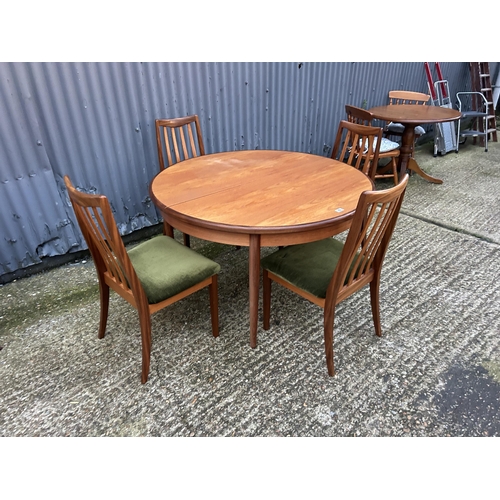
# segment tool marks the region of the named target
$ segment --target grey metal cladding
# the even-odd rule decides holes
[[[64,189],[63,176],[67,173],[78,188],[108,196],[122,235],[161,222],[160,215],[149,198],[148,190],[151,180],[158,171],[154,119],[199,114],[207,154],[220,151],[247,149],[282,149],[329,155],[338,122],[343,116],[345,103],[368,107],[386,103],[388,89],[397,88],[420,91],[428,91],[422,63],[360,62],[211,62],[171,63],[167,62],[91,63],[15,63],[1,62],[0,71],[0,275],[39,263],[43,257],[61,255],[86,248]],[[443,74],[448,79],[452,95],[470,86],[468,63],[442,63]],[[498,63],[491,63],[492,73],[498,70]]]

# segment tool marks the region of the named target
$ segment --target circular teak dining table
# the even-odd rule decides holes
[[[268,150],[250,150],[218,153],[200,156],[176,164],[165,169],[154,178],[150,186],[150,196],[162,215],[169,235],[173,236],[173,228],[202,239],[225,244],[249,247],[249,292],[250,346],[257,347],[257,335],[260,273],[260,248],[267,246],[281,246],[309,242],[332,236],[349,228],[360,194],[364,191],[373,189],[373,182],[361,172],[351,166],[333,159],[305,153]]]
[[[425,179],[430,182],[441,184],[442,180],[433,177],[422,171],[417,162],[413,159],[411,155],[415,137],[415,127],[422,124],[429,123],[438,123],[452,121],[459,119],[462,115],[458,110],[430,105],[400,104],[392,104],[372,108],[368,110],[374,118],[390,122],[401,123],[404,127],[399,159],[399,168],[402,176],[407,170],[412,170]]]

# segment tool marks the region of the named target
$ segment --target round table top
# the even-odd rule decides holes
[[[460,111],[450,108],[446,108],[438,106],[428,105],[402,104],[393,104],[389,105],[380,106],[369,109],[374,118],[393,122],[413,124],[436,123],[457,120],[461,115]]]
[[[290,231],[295,227],[304,225],[313,226],[330,223],[334,220],[351,218],[362,191],[373,189],[373,183],[367,176],[353,167],[333,159],[305,153],[267,150],[252,150],[217,153],[190,159],[173,165],[160,172],[153,180],[150,187],[150,196],[163,214],[178,217],[204,227],[231,227],[230,231],[245,232]]]

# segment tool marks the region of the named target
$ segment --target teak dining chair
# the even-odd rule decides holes
[[[389,101],[389,105],[399,104],[427,105],[430,100],[430,95],[421,92],[397,90],[389,91],[388,97]],[[389,122],[384,129],[384,135],[387,137],[393,136],[402,137],[404,130],[404,125],[400,123]],[[425,129],[420,125],[415,127],[415,137],[414,144],[419,137],[425,134]],[[411,155],[413,159],[413,155],[414,146],[413,144]]]
[[[330,376],[334,376],[333,331],[336,305],[366,285],[370,283],[371,306],[376,335],[382,336],[379,306],[379,288],[382,265],[398,216],[408,180],[408,174],[406,174],[397,186],[386,190],[374,191],[366,191],[361,194],[345,244],[333,238],[283,248],[261,259],[263,271],[263,327],[267,331],[270,327],[271,283],[276,282],[324,309],[324,338],[327,369]]]
[[[382,137],[379,152],[379,161],[385,159],[390,159],[389,163],[381,167],[377,167],[375,174],[375,179],[388,178],[393,178],[395,186],[398,184],[398,180],[397,161],[400,155],[399,144],[384,137]],[[368,110],[350,105],[345,105],[347,120],[350,122],[368,126],[372,126],[373,115]]]
[[[155,119],[157,147],[160,169],[160,171],[174,164],[191,158],[205,155],[205,152],[198,115],[191,115],[185,117],[169,119]],[[164,222],[164,234],[172,236],[173,234],[172,230],[166,222]],[[184,244],[189,247],[190,245],[190,239],[189,235],[183,234]]]
[[[379,153],[382,136],[382,129],[379,127],[366,126],[344,120],[341,120],[338,127],[337,133],[332,152],[331,158],[344,162],[356,168],[373,180],[378,163]]]
[[[160,235],[141,243],[127,252],[120,235],[107,198],[103,195],[83,193],[75,189],[67,175],[64,180],[79,226],[91,253],[98,277],[100,293],[100,321],[98,338],[103,338],[105,334],[109,305],[110,288],[112,289],[138,310],[141,331],[142,347],[142,383],[146,383],[149,373],[151,345],[151,314],[205,287],[209,287],[212,332],[214,337],[219,336],[217,274],[220,270],[220,265],[199,254],[168,236]]]

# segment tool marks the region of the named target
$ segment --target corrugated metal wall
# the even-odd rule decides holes
[[[67,173],[75,185],[84,190],[106,194],[109,198],[122,234],[159,223],[159,215],[148,197],[148,185],[158,170],[154,123],[154,119],[199,114],[207,153],[244,149],[283,149],[326,155],[330,152],[338,122],[343,117],[345,103],[369,107],[385,103],[389,89],[428,91],[422,63],[307,63],[282,63],[0,63],[0,276],[41,262],[44,257],[62,255],[85,248],[64,188],[63,177]],[[443,76],[448,80],[452,94],[470,87],[468,63],[442,63]],[[498,63],[491,63],[496,76]]]

